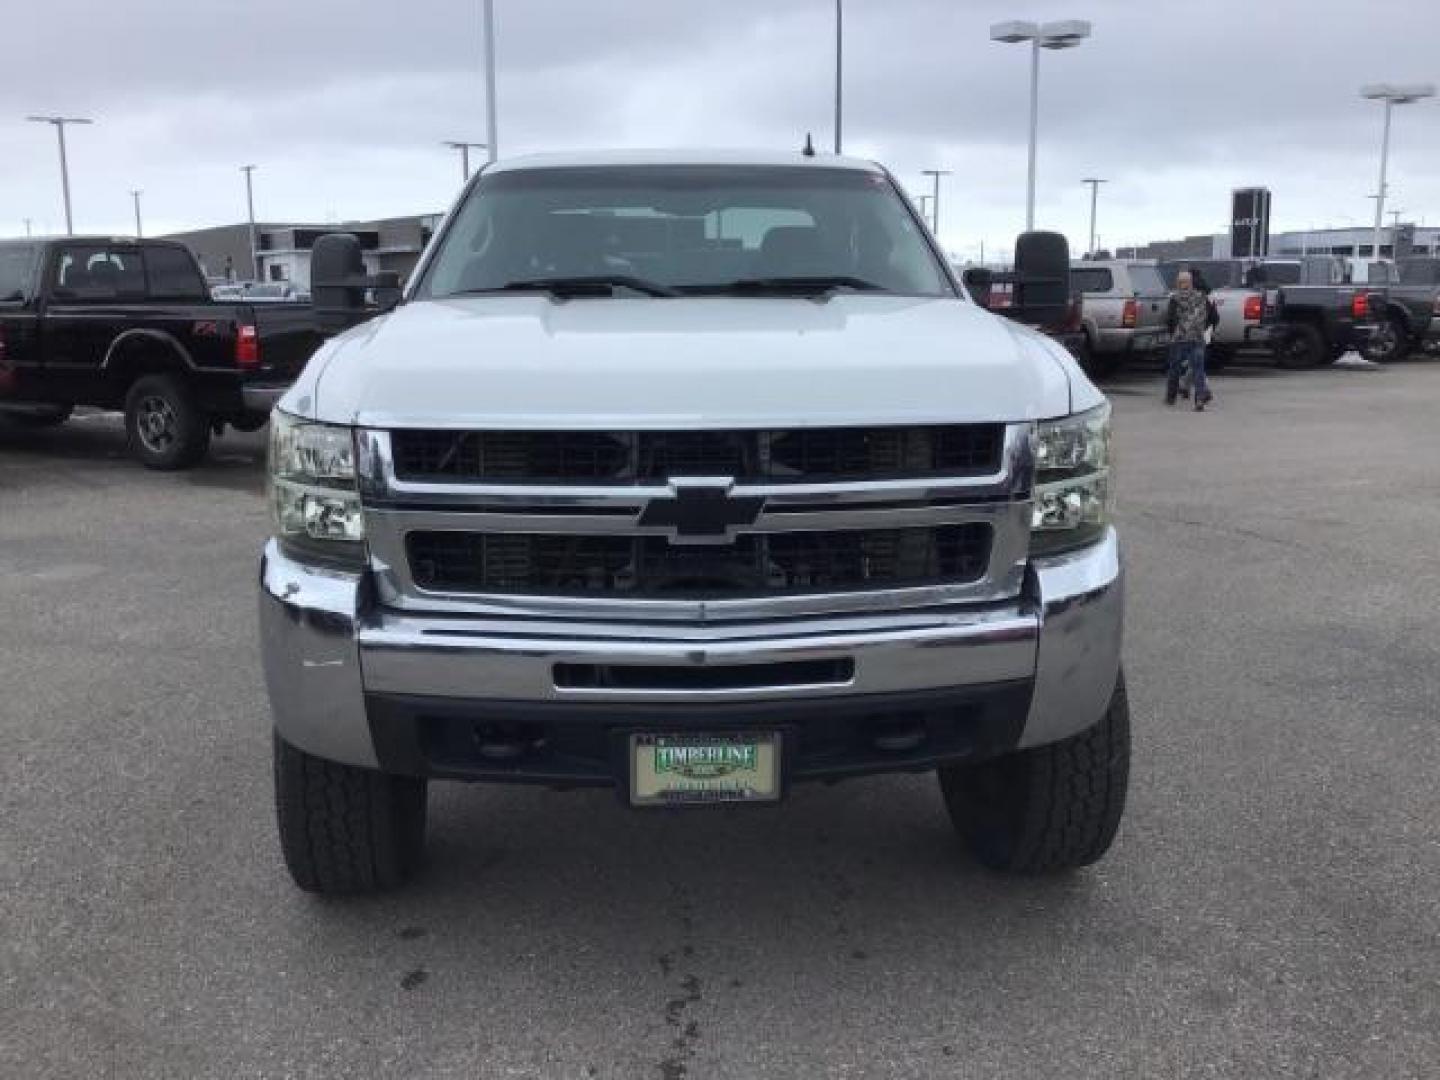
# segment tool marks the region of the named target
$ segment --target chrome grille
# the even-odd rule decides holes
[[[562,620],[697,622],[834,614],[1010,600],[1021,590],[1028,555],[1033,467],[1031,424],[910,425],[682,432],[360,430],[356,439],[371,566],[380,602],[397,608],[507,618],[522,615]]]
[[[418,482],[550,484],[643,484],[689,476],[728,476],[739,482],[821,482],[988,475],[1000,469],[1005,431],[1004,424],[976,424],[728,431],[638,431],[614,433],[577,431],[469,431],[409,430],[392,432],[393,469],[398,480]]]
[[[777,593],[782,594],[973,582],[988,566],[992,530],[988,523],[971,523],[932,527],[741,535],[732,545],[676,546],[664,537],[646,536],[418,531],[407,534],[407,552],[414,581],[421,589],[442,592],[529,593],[560,596],[628,596],[638,598],[688,599]]]

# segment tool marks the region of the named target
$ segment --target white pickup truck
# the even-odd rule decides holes
[[[488,167],[469,183],[393,309],[332,338],[274,413],[269,477],[275,534],[264,549],[259,592],[262,651],[273,714],[276,794],[282,850],[296,884],[323,893],[393,887],[415,868],[423,846],[427,783],[437,779],[610,787],[637,809],[776,802],[798,781],[935,770],[958,831],[985,865],[1028,873],[1087,865],[1108,849],[1123,811],[1130,729],[1121,665],[1122,572],[1111,512],[1109,405],[1059,344],[971,303],[890,174],[872,163],[837,157],[628,153],[521,159]],[[359,321],[366,283],[355,238],[326,236],[314,248],[315,308],[332,322]],[[1051,234],[1027,234],[1016,247],[1020,290],[1068,301],[1065,243]]]

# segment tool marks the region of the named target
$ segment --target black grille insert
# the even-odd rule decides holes
[[[850,681],[854,675],[854,659],[840,659],[782,662],[764,664],[699,666],[644,665],[556,664],[553,672],[556,687],[566,689],[616,689],[662,691],[757,689],[814,685],[839,685]]]
[[[930,527],[741,535],[732,545],[677,545],[662,537],[427,531],[409,532],[406,541],[412,576],[418,587],[431,591],[668,598],[678,599],[905,587],[977,581],[987,570],[992,530],[985,522]]]
[[[662,482],[676,476],[725,476],[752,482],[813,482],[914,477],[984,475],[999,470],[1005,426],[998,424],[729,431],[644,431],[640,432],[396,430],[390,434],[396,477],[407,481],[557,484],[638,484]]]

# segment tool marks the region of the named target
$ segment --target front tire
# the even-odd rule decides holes
[[[285,863],[297,887],[319,894],[362,894],[395,888],[406,880],[418,865],[423,848],[426,818],[427,784],[424,779],[398,776],[330,761],[305,753],[274,734],[274,780],[279,835]]]
[[[992,869],[1023,874],[1055,873],[1083,867],[1100,859],[1112,844],[1125,806],[1130,762],[1130,733],[1128,701],[1122,673],[1104,717],[1090,729],[1071,738],[974,765],[943,766],[939,770],[941,788],[951,820],[979,862]]]
[[[125,398],[124,411],[128,447],[133,457],[148,468],[167,471],[189,468],[198,462],[208,450],[210,439],[210,422],[188,385],[174,374],[144,375],[132,385]]]

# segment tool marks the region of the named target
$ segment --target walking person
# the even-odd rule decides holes
[[[1168,358],[1165,398],[1166,405],[1173,405],[1180,391],[1181,377],[1188,369],[1193,390],[1195,411],[1201,411],[1213,399],[1205,372],[1206,335],[1209,329],[1218,323],[1218,312],[1208,297],[1196,287],[1192,273],[1186,269],[1177,275],[1175,288],[1170,297],[1166,321],[1171,335]]]

